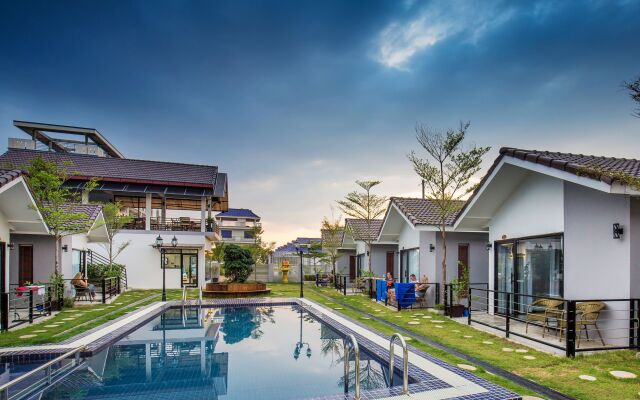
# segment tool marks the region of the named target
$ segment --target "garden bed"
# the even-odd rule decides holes
[[[266,283],[256,282],[246,282],[244,283],[207,283],[205,288],[203,291],[203,297],[216,298],[233,298],[246,297],[258,295],[266,295],[270,293],[271,289],[267,288]]]

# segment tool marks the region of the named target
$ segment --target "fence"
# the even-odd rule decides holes
[[[468,324],[477,323],[504,332],[505,337],[516,336],[563,351],[569,357],[573,357],[578,352],[624,349],[638,349],[640,344],[638,339],[639,327],[640,299],[583,299],[573,300],[469,287],[468,297]]]
[[[12,284],[9,292],[0,293],[0,330],[5,331],[16,326],[26,323],[33,323],[34,320],[40,317],[51,314],[53,306],[52,296],[56,295],[49,284],[27,287],[23,287]],[[58,305],[63,301],[57,298]]]
[[[461,288],[458,293],[460,298],[454,300],[455,296],[455,284],[449,283],[444,285],[444,312],[446,316],[462,316],[460,315],[454,315],[453,309],[455,305],[460,305],[465,308],[468,308],[468,288]],[[488,289],[490,284],[486,283],[469,283],[469,288],[484,289]],[[437,296],[439,301],[439,294],[438,296]]]
[[[107,277],[99,279],[87,279],[87,288],[85,289],[75,285],[72,283],[73,279],[65,279],[64,281],[68,283],[69,292],[70,296],[74,297],[76,301],[90,301],[88,302],[98,301],[104,304],[109,299],[121,293],[122,289],[122,281],[120,276],[115,277]]]

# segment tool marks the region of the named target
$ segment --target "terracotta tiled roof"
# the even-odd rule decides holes
[[[599,174],[589,174],[584,172],[593,169],[616,173],[621,173],[640,178],[640,160],[568,153],[533,150],[528,150],[506,147],[502,147],[499,152],[499,155],[480,182],[474,192],[469,198],[458,214],[457,218],[461,215],[463,210],[467,207],[490,176],[505,156],[519,159],[581,176],[611,184],[613,180],[610,176]]]
[[[578,175],[584,175],[585,169],[593,169],[616,173],[623,173],[635,177],[640,177],[640,160],[588,155],[520,149],[504,147],[500,149],[500,156],[508,156],[539,164]],[[612,183],[611,177],[606,176],[589,176],[593,179],[601,180],[607,183]]]
[[[371,220],[369,225],[365,219],[345,219],[345,230],[349,231],[355,240],[376,240],[378,236],[383,223],[382,219]]]
[[[1,187],[10,182],[20,177],[22,174],[20,170],[16,170],[0,169],[0,187]]]
[[[70,213],[78,213],[86,214],[86,219],[82,220],[74,221],[74,225],[80,225],[78,224],[86,225],[88,230],[92,226],[94,222],[99,215],[102,210],[102,205],[94,204],[74,204],[70,203],[66,204],[62,207]]]
[[[0,166],[9,165],[13,168],[21,168],[37,156],[42,156],[44,159],[58,163],[68,163],[68,174],[74,177],[83,178],[96,177],[103,181],[177,185],[182,186],[215,187],[218,171],[216,166],[176,163],[170,162],[102,157],[81,154],[19,149],[10,149],[0,156]]]
[[[433,200],[418,198],[409,198],[393,197],[389,200],[394,203],[413,225],[439,225],[441,221],[439,210],[437,205]],[[445,220],[445,225],[452,225],[460,209],[461,209],[465,201],[456,201],[457,206],[457,211],[448,215]]]

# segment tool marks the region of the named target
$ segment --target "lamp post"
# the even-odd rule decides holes
[[[294,359],[298,359],[302,350],[305,346],[307,347],[306,354],[307,357],[310,358],[312,354],[312,351],[310,347],[310,344],[306,342],[303,342],[302,332],[303,326],[303,310],[304,309],[300,308],[300,338],[298,342],[297,341],[296,346],[294,350]]]
[[[303,285],[304,281],[303,266],[303,253],[304,255],[303,249],[300,245],[298,248],[297,246],[298,253],[300,257],[300,298],[304,298]]]
[[[163,244],[163,240],[161,236],[159,235],[158,235],[153,246],[155,248],[160,252],[161,258],[162,280],[162,302],[166,301],[166,286],[165,265],[165,260],[164,249],[162,248]]]

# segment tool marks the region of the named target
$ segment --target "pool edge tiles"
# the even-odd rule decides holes
[[[417,382],[409,385],[410,398],[420,398],[432,400],[445,399],[474,400],[513,400],[522,398],[514,393],[434,357],[409,345],[409,376]],[[207,299],[202,302],[202,307],[282,306],[299,305],[316,318],[341,334],[353,333],[361,347],[382,360],[388,360],[388,348],[389,338],[380,332],[368,327],[360,322],[339,314],[311,300],[292,298],[253,298],[249,299]],[[97,327],[66,340],[49,351],[58,353],[62,350],[75,348],[74,344],[93,340],[86,345],[86,355],[91,355],[114,343],[171,308],[200,306],[197,301],[172,301],[161,303],[155,303],[135,312],[110,321],[109,326]],[[401,385],[388,388],[362,391],[362,399],[400,399],[409,397],[401,394]],[[23,357],[28,357],[28,353],[39,354],[48,352],[45,346],[32,346],[17,353]],[[353,399],[353,393],[306,398],[310,399],[337,400]],[[402,359],[396,355],[396,368],[402,368]]]
[[[521,399],[521,396],[473,374],[450,364],[409,345],[409,368],[411,377],[420,379],[420,373],[416,374],[415,370],[422,370],[426,376],[434,376],[438,381],[447,383],[448,388],[438,387],[437,382],[420,380],[416,383],[409,385],[409,392],[412,398],[422,398],[431,400],[446,399],[473,400],[514,400]],[[388,351],[389,337],[357,321],[345,316],[337,314],[333,311],[313,301],[306,299],[297,300],[321,320],[336,329],[335,324],[336,323],[347,329],[338,329],[343,333],[353,333],[360,345],[375,353],[383,359],[388,359]],[[401,399],[400,386],[384,389],[379,389],[368,392],[366,398],[363,391],[363,398],[370,399]],[[395,361],[396,366],[401,368],[402,360],[396,354]],[[372,349],[378,347],[378,351]],[[439,377],[436,374],[445,376]]]

